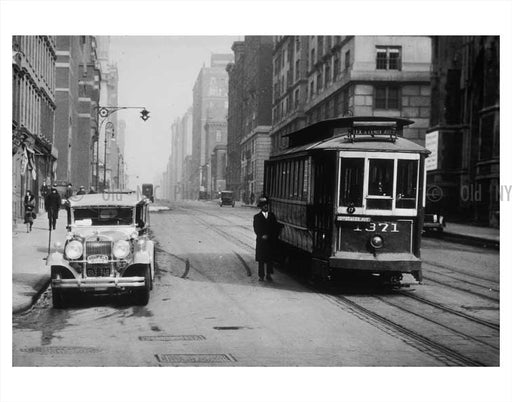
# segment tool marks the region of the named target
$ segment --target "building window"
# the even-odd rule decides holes
[[[336,54],[334,58],[333,67],[333,81],[336,81],[338,77],[340,70],[340,59],[338,54]]]
[[[320,92],[322,90],[323,86],[323,76],[321,70],[317,75],[317,92]]]
[[[400,88],[395,86],[387,86],[383,87],[375,87],[375,97],[374,101],[375,109],[400,109],[401,106],[400,101]]]
[[[350,50],[349,50],[345,52],[345,64],[344,66],[345,70],[348,70],[350,66]]]
[[[401,70],[401,47],[376,47],[376,70]]]
[[[299,105],[299,89],[296,89],[295,92],[295,96],[294,94],[295,101],[294,108],[297,109]]]
[[[313,69],[313,67],[316,61],[315,56],[315,49],[312,49],[311,52],[311,62],[310,69]]]
[[[327,87],[329,82],[331,81],[331,71],[330,60],[326,63],[325,70],[325,87]]]
[[[311,81],[310,86],[310,98],[312,98],[314,94],[314,81],[315,80]]]
[[[298,58],[295,62],[295,80],[296,82],[299,78],[299,75],[300,61]]]

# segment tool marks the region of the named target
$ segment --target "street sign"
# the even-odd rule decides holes
[[[435,170],[438,168],[438,156],[439,134],[438,130],[425,134],[425,146],[431,153],[425,160],[425,167],[426,171]]]

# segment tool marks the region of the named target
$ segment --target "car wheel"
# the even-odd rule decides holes
[[[152,258],[152,263],[150,267],[151,275],[150,286],[150,290],[153,290],[153,286],[155,271],[155,258],[154,260],[155,254],[154,249],[153,247]]]
[[[62,290],[54,288],[52,288],[52,300],[53,308],[60,309],[62,309],[66,307],[65,299]]]
[[[144,277],[144,287],[140,289],[137,289],[136,293],[135,295],[136,299],[135,301],[137,305],[147,305],[149,301],[151,285],[150,284],[151,280],[150,267],[149,265],[145,268]]]

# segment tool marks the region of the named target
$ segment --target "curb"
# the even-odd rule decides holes
[[[491,239],[456,233],[447,231],[443,231],[442,233],[432,233],[427,235],[423,234],[423,238],[439,239],[445,241],[460,244],[473,246],[482,248],[498,250],[500,249],[500,241]]]
[[[32,297],[30,301],[26,302],[20,303],[15,308],[13,305],[12,314],[15,315],[21,314],[30,310],[39,300],[43,294],[47,291],[49,287],[52,279],[48,276],[43,282],[42,280],[42,285]]]

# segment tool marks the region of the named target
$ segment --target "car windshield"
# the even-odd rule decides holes
[[[133,223],[133,207],[88,207],[86,208],[75,208],[73,213],[74,217],[74,223],[78,226],[88,226],[117,225],[129,225]]]

